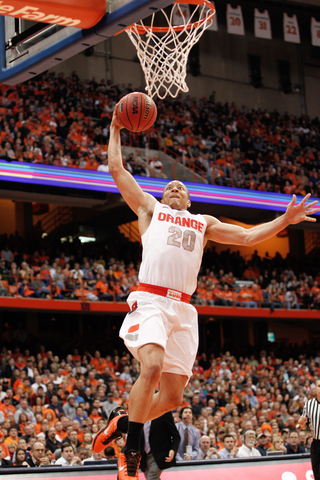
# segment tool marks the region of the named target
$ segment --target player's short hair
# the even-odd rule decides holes
[[[173,180],[169,182],[165,185],[165,186],[162,193],[162,199],[167,186],[174,181],[178,181],[180,183],[186,188],[188,196],[189,201],[190,199],[190,195],[189,191],[185,185],[184,183],[179,180]]]

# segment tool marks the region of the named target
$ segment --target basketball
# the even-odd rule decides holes
[[[140,132],[149,129],[155,121],[157,116],[157,108],[155,102],[146,94],[139,92],[133,92],[126,95],[120,100],[117,113],[118,119],[123,127],[133,132]]]

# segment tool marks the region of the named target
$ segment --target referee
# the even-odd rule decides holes
[[[311,399],[306,402],[304,407],[303,412],[296,426],[296,430],[305,429],[308,419],[309,419],[312,429],[314,433],[314,438],[311,447],[311,460],[314,477],[315,480],[320,480],[320,379],[317,379],[315,388],[316,398]]]

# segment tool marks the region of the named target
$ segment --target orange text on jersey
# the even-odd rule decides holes
[[[204,224],[193,219],[187,218],[185,218],[178,216],[175,218],[169,214],[166,214],[162,212],[160,212],[158,218],[159,221],[164,221],[176,224],[185,227],[192,228],[201,232],[203,231]]]

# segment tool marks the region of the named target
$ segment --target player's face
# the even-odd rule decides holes
[[[179,181],[173,181],[166,185],[164,190],[163,195],[161,202],[162,203],[169,206],[174,209],[180,210],[184,210],[190,207],[191,203],[189,199],[189,195],[187,189],[183,183]]]
[[[315,389],[317,397],[320,397],[320,380],[318,380],[316,381],[316,385]]]

